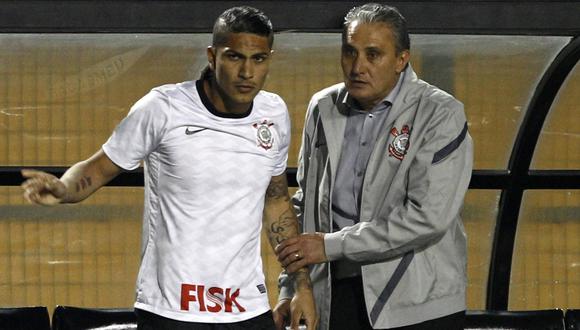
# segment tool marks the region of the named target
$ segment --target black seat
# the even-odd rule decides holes
[[[475,330],[484,329],[519,330],[564,330],[564,314],[562,310],[557,309],[551,310],[539,310],[517,311],[467,311],[465,325],[465,329]]]
[[[47,307],[38,306],[36,307],[22,307],[0,308],[0,330],[50,330],[50,320]]]
[[[113,308],[109,309],[101,308],[84,308],[68,306],[57,306],[54,311],[52,319],[52,330],[77,330],[100,329],[106,330],[110,329],[119,330],[137,329],[137,324],[136,316],[133,309],[123,309]]]
[[[565,314],[565,318],[566,330],[580,330],[580,309],[568,309]]]

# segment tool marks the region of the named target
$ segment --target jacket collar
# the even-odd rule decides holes
[[[319,102],[319,109],[329,110],[331,111],[320,111],[320,117],[326,138],[330,165],[331,167],[332,182],[334,182],[334,176],[337,171],[337,166],[342,148],[347,118],[348,108],[345,103],[340,101],[346,94],[346,90],[343,83],[339,89],[339,93],[336,99],[330,96],[322,98]]]
[[[319,101],[320,116],[324,128],[332,173],[336,173],[336,167],[340,157],[346,124],[348,110],[348,106],[343,101],[348,95],[344,83],[338,85],[337,94],[330,93]],[[393,123],[400,115],[414,104],[419,97],[422,84],[418,84],[419,80],[416,74],[409,63],[405,71],[404,79],[401,88],[385,122],[385,127],[390,127]]]
[[[401,89],[393,105],[385,123],[386,127],[390,127],[396,119],[404,112],[416,103],[421,94],[420,90],[422,90],[424,86],[419,83],[419,79],[409,63],[405,71],[405,75]]]

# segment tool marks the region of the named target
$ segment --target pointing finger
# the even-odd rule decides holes
[[[26,178],[30,178],[42,175],[45,173],[37,170],[29,169],[22,169],[21,171],[21,175]]]

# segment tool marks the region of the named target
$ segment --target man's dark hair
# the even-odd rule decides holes
[[[350,24],[356,21],[363,23],[386,23],[391,29],[395,38],[396,44],[396,50],[398,54],[404,50],[410,50],[410,40],[407,28],[406,20],[396,7],[374,3],[370,3],[352,8],[345,17],[343,28],[343,40],[345,39],[348,28]]]
[[[216,20],[213,27],[213,38],[212,43],[213,47],[226,45],[229,33],[249,33],[254,34],[268,38],[270,49],[273,45],[274,34],[272,24],[269,18],[261,11],[255,8],[248,6],[239,6],[228,9],[221,14]],[[200,75],[200,79],[209,79],[213,73],[207,65],[202,71]]]
[[[247,6],[240,6],[231,8],[223,12],[216,20],[213,27],[213,46],[221,46],[225,44],[229,33],[249,33],[267,37],[269,41],[269,46],[272,47],[273,43],[273,27],[271,22],[267,16],[261,11],[255,8]]]

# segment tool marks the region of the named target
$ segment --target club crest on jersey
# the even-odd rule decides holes
[[[408,125],[404,125],[399,133],[396,127],[391,128],[391,133],[394,137],[393,141],[388,146],[389,155],[398,159],[402,160],[407,152],[409,145],[410,129]]]
[[[270,127],[275,124],[270,122],[270,123],[266,120],[264,120],[260,123],[253,123],[253,127],[257,129],[257,139],[258,145],[266,150],[271,149],[273,142],[273,136]]]

